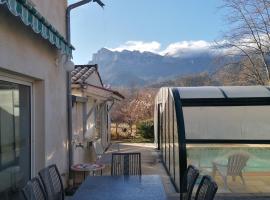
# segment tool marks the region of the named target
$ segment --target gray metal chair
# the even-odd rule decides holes
[[[126,176],[133,175],[141,175],[141,153],[112,153],[111,170],[111,175],[114,176],[122,175]]]
[[[48,200],[64,200],[65,195],[64,194],[64,190],[62,180],[60,174],[56,165],[51,165],[43,169],[39,172],[39,175],[44,186],[45,192],[47,196]]]
[[[185,196],[184,197],[185,200],[191,200],[193,189],[197,179],[199,176],[199,170],[195,167],[191,165],[189,165],[185,174],[184,179],[184,184],[186,184],[187,192]]]
[[[41,183],[39,179],[35,177],[36,178],[34,178],[27,182],[27,184],[23,187],[22,192],[23,196],[25,200],[47,200],[45,193],[45,192]]]
[[[215,181],[214,182],[210,176],[203,176],[198,188],[195,196],[195,200],[213,200],[217,191],[218,187]]]

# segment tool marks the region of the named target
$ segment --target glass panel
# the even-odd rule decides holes
[[[224,96],[223,91],[227,97],[235,98],[250,97],[270,97],[270,92],[266,87],[260,86],[232,86],[234,87],[227,86],[221,87],[205,86],[203,87],[182,87],[178,88],[178,89],[180,93],[181,99],[186,99],[207,98],[224,98]]]
[[[180,189],[180,166],[179,149],[179,145],[178,140],[179,142],[178,132],[176,116],[175,109],[174,110],[174,130],[173,128],[174,132],[174,147],[175,163],[175,167],[174,165],[175,171],[175,183],[178,189]]]
[[[226,87],[221,87],[228,97],[233,97],[231,98],[240,97],[268,97],[270,96],[270,92],[266,87],[258,86],[244,86],[246,87],[240,86],[229,87],[224,86]]]
[[[164,157],[165,153],[165,144],[164,129],[164,117],[163,112],[160,112],[160,127],[161,143],[161,151],[163,160],[165,160],[165,155]],[[162,105],[161,106],[162,108]]]
[[[174,138],[173,134],[174,136],[173,123],[173,105],[172,100],[170,97],[168,100],[169,104],[168,109],[169,107],[169,119],[168,123],[169,129],[170,141],[169,146],[170,144],[170,172],[172,179],[176,178],[174,176],[175,163],[174,165]]]
[[[164,138],[163,136],[164,142],[164,147],[163,151],[164,149],[163,159],[165,164],[166,164],[167,158],[167,134],[166,129],[167,125],[166,114],[166,109],[164,105],[163,120],[163,132]]]
[[[269,193],[270,189],[270,145],[260,144],[211,144],[187,144],[187,158],[188,164],[192,164],[199,168],[201,174],[207,174],[214,177],[219,187],[218,192],[221,193]]]
[[[165,165],[171,178],[174,182],[177,189],[180,190],[180,180],[179,155],[178,132],[176,114],[174,107],[175,104],[173,99],[171,95],[171,93],[164,92],[165,88],[159,98],[163,99],[163,103],[158,105],[158,109],[160,110],[160,116],[159,114],[160,120],[160,124],[158,127],[160,131],[161,137],[161,146],[160,144],[163,162]]]
[[[169,118],[168,101],[166,101],[165,107],[166,123],[166,130],[165,128],[166,132],[166,165],[169,172],[170,170],[170,140],[169,125]]]
[[[269,140],[270,126],[270,120],[269,116],[270,110],[270,106],[237,106],[233,107],[184,107],[183,109],[185,122],[186,138],[189,139],[216,139],[239,140]]]
[[[26,86],[3,81],[0,81],[0,154],[0,193],[1,199],[18,199],[21,187],[29,180],[30,176],[30,106],[30,87]]]
[[[208,98],[224,98],[224,96],[221,91],[218,87],[214,87],[211,86],[207,87],[182,87],[178,88],[179,90],[181,99],[185,99]]]

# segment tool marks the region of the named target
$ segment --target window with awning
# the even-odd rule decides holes
[[[19,18],[25,25],[31,27],[33,31],[41,36],[45,39],[47,40],[64,54],[66,54],[70,56],[72,55],[72,50],[75,48],[67,42],[64,37],[60,35],[60,34],[42,15],[26,0],[0,0],[0,5],[7,7],[10,12],[15,16]]]

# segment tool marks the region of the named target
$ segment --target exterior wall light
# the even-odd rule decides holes
[[[68,58],[64,65],[64,69],[65,68],[67,72],[71,72],[73,69],[74,71],[75,65],[72,60]]]
[[[71,72],[73,69],[74,71],[75,65],[71,59],[71,57],[64,53],[62,53],[59,49],[57,55],[58,53],[58,55],[56,59],[56,66],[59,67],[63,67],[67,72]]]

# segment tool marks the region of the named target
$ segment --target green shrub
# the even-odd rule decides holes
[[[138,124],[138,133],[143,137],[148,139],[153,138],[154,138],[154,125],[153,120],[146,120],[148,121],[143,121]]]

